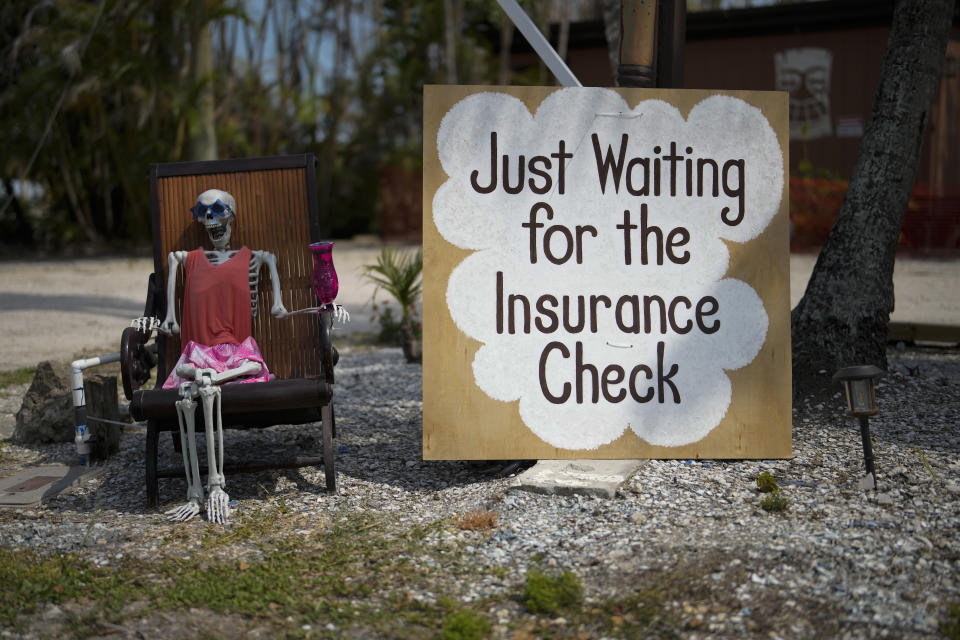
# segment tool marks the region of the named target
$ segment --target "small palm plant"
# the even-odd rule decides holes
[[[417,313],[415,304],[419,301],[422,291],[422,249],[418,249],[415,253],[400,251],[391,247],[384,247],[377,258],[377,264],[364,266],[364,275],[375,284],[373,296],[375,303],[378,290],[383,290],[397,302],[401,309],[400,330],[404,355],[408,362],[421,362],[422,352],[418,332],[414,322]]]

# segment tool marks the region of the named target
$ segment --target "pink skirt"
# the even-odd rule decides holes
[[[188,342],[176,364],[172,367],[170,375],[163,384],[163,389],[178,388],[184,382],[190,381],[177,375],[176,370],[179,365],[188,364],[198,369],[213,369],[218,373],[231,369],[237,368],[250,361],[256,362],[261,365],[261,370],[258,374],[230,380],[224,384],[259,382],[271,380],[271,376],[261,355],[258,345],[252,337],[247,338],[241,343],[226,343],[213,346],[205,346],[192,341]]]

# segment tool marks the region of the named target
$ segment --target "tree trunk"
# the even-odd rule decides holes
[[[885,348],[889,315],[895,308],[892,277],[898,236],[915,176],[930,106],[938,85],[941,66],[950,29],[954,0],[901,0],[896,3],[875,102],[841,211],[822,249],[803,298],[792,313],[792,329],[795,388],[810,391],[821,389],[832,374],[841,366],[871,364],[886,368]]]
[[[456,51],[460,20],[458,3],[454,0],[444,0],[444,18],[445,54],[446,80],[447,84],[457,84],[457,68]]]
[[[569,3],[561,3],[560,10],[560,25],[558,37],[557,53],[562,60],[566,61],[568,53],[570,26],[571,21],[570,14],[570,7]]]
[[[194,38],[193,62],[191,71],[192,81],[201,87],[198,94],[196,127],[190,141],[190,160],[217,160],[217,145],[215,127],[212,48],[210,23],[206,22],[203,26],[197,29]]]
[[[604,30],[608,48],[608,52],[611,68],[611,75],[615,84],[617,80],[617,69],[619,62],[619,53],[620,21],[621,0],[602,0],[602,7],[604,23]]]
[[[509,85],[511,77],[511,49],[514,32],[514,26],[512,22],[506,14],[502,13],[501,17],[500,32],[500,47],[499,62],[498,85]]]

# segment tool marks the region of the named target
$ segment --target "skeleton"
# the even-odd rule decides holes
[[[189,364],[180,364],[175,373],[185,380],[179,387],[180,399],[176,404],[187,485],[187,503],[165,512],[170,520],[186,521],[198,515],[204,506],[204,490],[201,484],[196,436],[195,419],[198,397],[203,410],[208,464],[205,511],[209,520],[223,525],[230,515],[229,495],[225,491],[223,437],[220,384],[243,377],[259,375],[263,369],[259,362],[247,360],[238,366],[219,372],[213,369],[197,368]],[[214,189],[203,192],[192,209],[195,219],[204,226],[214,248],[203,252],[213,265],[221,265],[236,255],[237,251],[228,249],[232,223],[235,218],[235,200],[229,193]],[[271,314],[278,318],[285,318],[297,313],[318,312],[321,308],[309,308],[289,313],[283,305],[275,256],[267,251],[252,251],[249,268],[251,315],[257,315],[257,294],[261,269],[267,267],[273,290]],[[178,267],[186,264],[188,251],[175,251],[168,254],[167,301],[174,300]],[[167,304],[166,317],[159,327],[160,332],[170,335],[181,333],[174,312],[175,304]],[[335,305],[335,315],[340,322],[350,318],[342,307]]]

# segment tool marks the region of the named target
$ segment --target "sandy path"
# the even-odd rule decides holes
[[[69,361],[76,357],[105,354],[119,350],[119,336],[131,319],[141,315],[152,261],[146,258],[115,257],[66,260],[19,261],[0,262],[0,335],[4,336],[0,350],[0,371],[30,366],[47,359]],[[900,259],[894,273],[897,307],[893,315],[894,320],[960,325],[960,297],[954,292],[960,280],[960,261]],[[380,248],[337,242],[335,258],[341,285],[337,301],[346,306],[353,316],[347,330],[375,330],[369,303],[373,288],[360,276],[363,265],[373,263]],[[795,305],[807,283],[815,261],[815,256],[791,255],[791,304]]]

